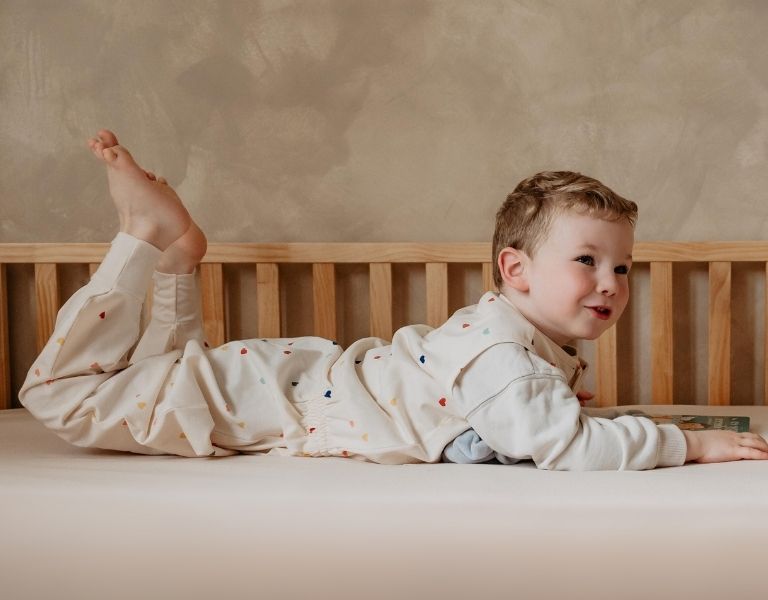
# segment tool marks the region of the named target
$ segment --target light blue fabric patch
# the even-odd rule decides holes
[[[515,464],[521,461],[503,455],[491,449],[480,437],[473,429],[469,429],[460,435],[447,445],[442,454],[442,462],[448,462],[464,464],[472,464],[489,462],[493,463],[508,464]]]

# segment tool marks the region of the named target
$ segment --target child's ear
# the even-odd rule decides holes
[[[509,247],[500,250],[497,261],[501,277],[503,281],[507,286],[520,292],[529,292],[529,285],[527,279],[527,269],[528,257],[525,252]]]

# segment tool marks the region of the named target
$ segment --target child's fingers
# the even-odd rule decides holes
[[[768,451],[764,451],[754,448],[741,447],[739,453],[739,457],[743,459],[754,460],[768,460]]]
[[[741,458],[754,459],[768,459],[768,443],[761,435],[750,433],[742,433],[739,441]]]
[[[749,441],[752,446],[768,451],[768,441],[764,438],[758,434],[750,432],[746,432],[741,434],[742,442]]]

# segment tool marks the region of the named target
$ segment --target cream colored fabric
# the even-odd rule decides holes
[[[331,458],[321,460],[256,454],[186,460],[173,456],[147,456],[70,446],[37,422],[23,409],[0,411],[0,596],[10,599],[134,600],[138,598],[273,598],[339,600],[410,598],[574,598],[586,600],[633,598],[718,600],[724,598],[760,598],[765,585],[765,541],[768,537],[768,461],[748,461],[636,471],[555,472],[536,469],[531,462],[512,466],[439,464],[383,465]],[[752,430],[768,436],[768,407],[672,407],[670,412],[745,415],[753,418]]]
[[[152,274],[161,252],[152,245],[120,232],[91,281],[75,293],[60,310],[52,336],[30,370],[18,397],[24,406],[63,438],[79,446],[123,450],[147,454],[167,453],[193,457],[267,451],[306,456],[340,456],[389,464],[438,461],[445,446],[471,425],[493,449],[512,458],[533,459],[540,468],[560,470],[641,469],[683,464],[686,446],[681,432],[672,425],[657,426],[648,420],[625,415],[613,421],[583,415],[572,389],[577,389],[584,369],[578,358],[544,337],[502,296],[489,292],[477,304],[459,310],[436,330],[419,324],[398,329],[390,345],[378,338],[360,339],[343,352],[335,341],[314,337],[234,341],[211,350],[203,339],[199,301],[193,275]],[[143,294],[152,276],[156,287],[152,320],[129,359],[129,352],[138,339]]]

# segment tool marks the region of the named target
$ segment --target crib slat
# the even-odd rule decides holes
[[[393,323],[392,268],[391,263],[370,263],[369,268],[370,325],[370,335],[388,340],[392,339],[393,331]]]
[[[617,329],[615,324],[600,336],[597,341],[597,350],[596,354],[597,364],[597,399],[599,407],[610,407],[617,406],[618,400],[617,371]]]
[[[765,263],[765,271],[766,275],[765,280],[764,324],[764,392],[763,405],[768,406],[768,262]]]
[[[426,284],[427,324],[433,327],[437,327],[447,320],[448,316],[448,272],[447,263],[426,263]]]
[[[35,287],[37,323],[36,332],[36,342],[37,352],[40,353],[52,334],[59,305],[58,269],[56,263],[37,263],[35,267]]]
[[[210,347],[218,347],[226,342],[226,328],[225,297],[223,279],[223,267],[221,263],[206,263],[200,265],[201,300],[203,325],[205,340]]]
[[[257,278],[258,336],[266,338],[280,338],[280,309],[279,286],[279,272],[277,264],[269,263],[258,263],[257,268]]]
[[[314,335],[332,340],[337,339],[336,314],[336,290],[335,267],[333,263],[315,263],[313,267],[313,294],[314,316]]]
[[[652,400],[653,404],[673,404],[673,373],[674,369],[673,356],[673,271],[671,262],[654,262],[650,264],[651,314]]]
[[[709,310],[708,329],[709,333],[708,374],[708,405],[730,405],[730,357],[731,333],[731,262],[711,262],[709,266]]]
[[[10,365],[9,342],[7,289],[6,276],[6,268],[5,264],[0,263],[0,410],[9,409],[12,405],[10,381]]]
[[[496,287],[493,278],[493,263],[482,263],[482,277],[483,287],[484,291],[496,291]]]

